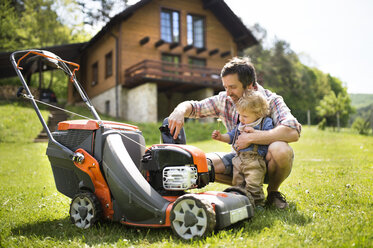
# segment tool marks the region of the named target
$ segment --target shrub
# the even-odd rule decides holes
[[[326,122],[326,118],[323,118],[318,124],[318,129],[323,130],[325,130],[327,121]]]
[[[359,132],[359,134],[366,135],[369,133],[370,127],[370,122],[367,120],[362,119],[364,118],[358,117],[357,117],[351,127]]]

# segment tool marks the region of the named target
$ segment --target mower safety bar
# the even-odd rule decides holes
[[[35,51],[41,53],[43,52],[39,50],[25,50],[23,51],[17,51],[12,53],[11,56],[11,62],[16,72],[22,83],[24,89],[25,89],[28,96],[39,119],[46,132],[49,139],[52,142],[58,146],[65,152],[68,154],[71,159],[75,156],[75,153],[71,150],[55,140],[52,135],[43,117],[42,116],[37,104],[21,72],[17,64],[15,59],[15,55],[26,53],[31,51]],[[23,89],[19,89],[17,93],[17,95],[21,95],[21,93]]]

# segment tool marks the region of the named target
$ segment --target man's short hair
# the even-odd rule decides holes
[[[266,99],[260,92],[252,90],[245,90],[244,94],[243,95],[239,100],[236,105],[236,109],[240,112],[250,111],[251,112],[256,115],[257,118],[266,117],[269,113],[269,105]]]
[[[235,74],[237,73],[239,81],[243,84],[243,88],[247,88],[246,87],[251,85],[255,86],[256,80],[256,74],[255,69],[251,62],[249,58],[245,57],[233,57],[232,59],[227,62],[224,66],[221,71],[221,77],[223,77],[231,74]]]

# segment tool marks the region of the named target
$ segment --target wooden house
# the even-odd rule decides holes
[[[183,100],[192,99],[197,100],[210,96],[223,89],[220,77],[220,71],[222,67],[232,56],[236,56],[242,50],[257,43],[256,39],[235,14],[231,10],[223,0],[141,0],[123,11],[111,19],[104,28],[87,43],[82,48],[80,58],[81,69],[79,79],[94,105],[100,112],[137,122],[155,122],[168,116],[176,105]],[[68,97],[68,102],[73,103],[80,99],[73,88],[69,84]]]

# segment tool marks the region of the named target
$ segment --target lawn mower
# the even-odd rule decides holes
[[[197,147],[186,145],[185,132],[181,131],[177,140],[173,139],[169,132],[167,118],[160,128],[162,141],[147,148],[141,131],[135,125],[101,120],[90,100],[77,80],[75,72],[79,69],[79,65],[62,59],[49,51],[39,50],[24,50],[11,53],[11,62],[23,86],[16,93],[31,101],[37,115],[49,138],[46,154],[50,162],[57,190],[66,196],[72,199],[69,212],[72,223],[78,227],[85,229],[94,225],[97,221],[104,220],[119,222],[126,225],[144,227],[171,227],[174,233],[183,239],[206,236],[215,229],[221,229],[243,220],[250,219],[254,214],[254,206],[246,192],[235,188],[229,188],[223,192],[209,191],[201,193],[191,193],[190,190],[201,188],[214,181],[214,166],[206,157],[204,152]],[[44,64],[55,69],[63,70],[94,117],[80,120],[71,120],[58,123],[57,131],[51,132],[41,114],[38,106],[21,72],[21,62],[28,66],[26,57],[40,56]]]

